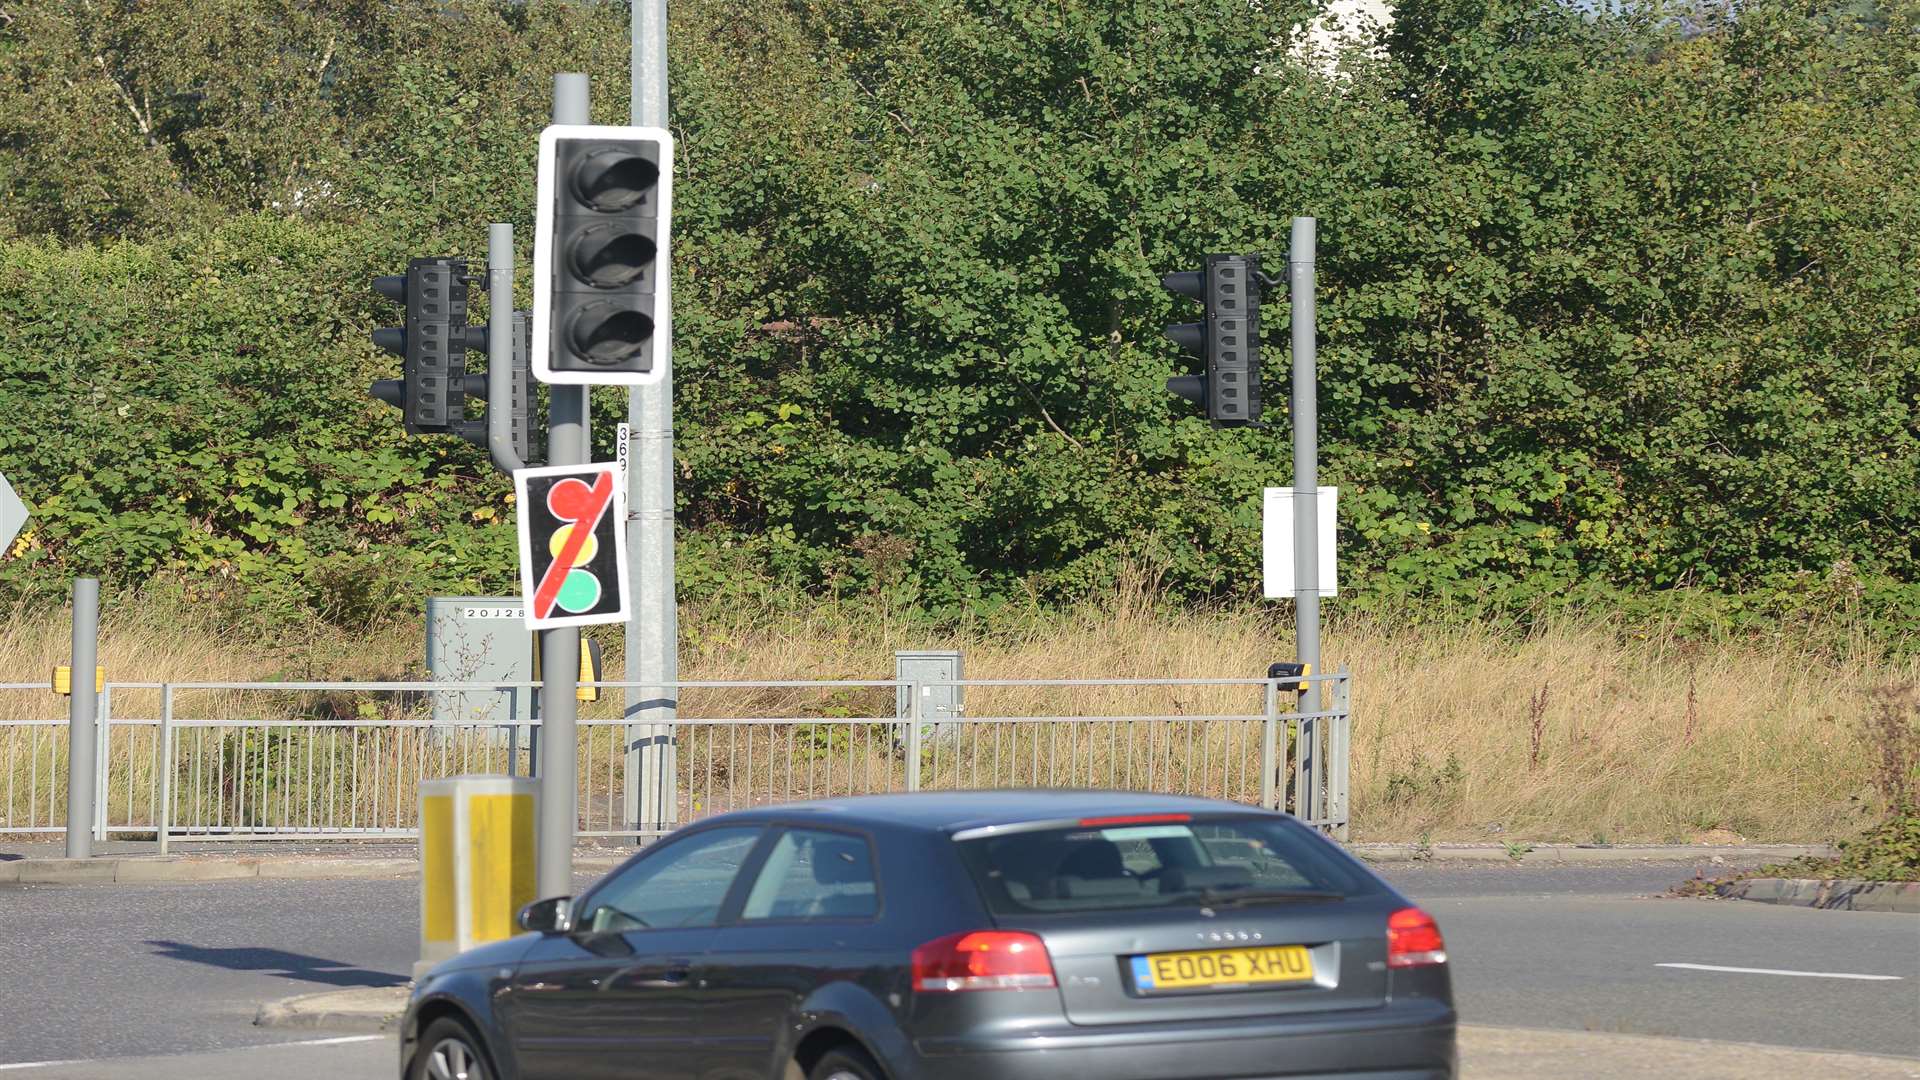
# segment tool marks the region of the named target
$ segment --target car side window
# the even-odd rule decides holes
[[[763,831],[759,826],[718,827],[690,835],[638,860],[589,895],[575,922],[581,931],[594,932],[713,926],[733,881]]]
[[[744,921],[763,920],[856,919],[873,918],[878,912],[878,892],[870,844],[863,837],[830,831],[796,828],[785,831],[772,847],[744,903],[740,916]]]

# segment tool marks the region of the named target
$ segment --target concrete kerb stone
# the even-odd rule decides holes
[[[1635,862],[1706,862],[1729,865],[1762,865],[1803,857],[1825,857],[1834,854],[1833,848],[1823,845],[1637,845],[1603,846],[1514,842],[1510,845],[1452,844],[1355,843],[1346,846],[1356,855],[1369,862],[1429,861],[1433,862],[1605,864]]]
[[[1722,897],[1782,905],[1841,910],[1892,912],[1920,914],[1920,882],[1886,882],[1851,879],[1805,879],[1756,878],[1730,882],[1720,886],[1715,891]]]
[[[259,868],[253,860],[237,860],[156,858],[152,859],[116,859],[113,880],[117,883],[195,882],[254,878],[259,876]]]
[[[303,880],[338,879],[400,879],[418,876],[421,867],[417,858],[350,858],[328,855],[237,856],[213,855],[179,856],[104,857],[91,859],[23,859],[0,862],[0,883],[65,885],[80,884],[143,884],[254,879]],[[581,871],[602,872],[620,864],[626,855],[581,855],[574,864]]]
[[[0,883],[71,884],[194,882],[256,878],[305,880],[351,878],[406,878],[420,872],[417,857],[349,857],[327,854],[293,855],[207,855],[103,857],[86,860],[31,858],[0,862]],[[1364,843],[1348,845],[1351,851],[1370,862],[1430,861],[1451,863],[1596,864],[1640,862],[1711,863],[1718,865],[1764,865],[1798,857],[1831,855],[1832,849],[1821,846],[1767,845],[1723,846],[1690,845],[1590,846],[1568,845],[1434,845]],[[584,852],[576,856],[576,869],[598,873],[620,864],[630,852]],[[1886,909],[1860,906],[1884,902],[1875,889],[1856,894],[1854,909]],[[1898,903],[1908,903],[1909,893],[1893,890]]]
[[[258,877],[274,879],[310,880],[336,878],[377,879],[411,877],[420,874],[420,862],[416,859],[400,859],[396,858],[362,859],[278,857],[258,860]]]
[[[11,864],[19,869],[15,880],[23,884],[61,884],[112,883],[116,878],[119,860],[71,859],[22,859]]]
[[[390,1030],[404,1012],[410,986],[376,988],[354,988],[309,994],[266,1003],[257,1010],[254,1021],[255,1026],[272,1028],[377,1033]]]

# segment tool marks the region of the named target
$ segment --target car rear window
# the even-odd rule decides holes
[[[1023,831],[958,840],[959,851],[994,912],[1001,914],[1045,913],[1287,900],[1325,894],[1340,898],[1376,893],[1379,883],[1338,855],[1304,827],[1284,819],[1248,816],[1088,824]]]

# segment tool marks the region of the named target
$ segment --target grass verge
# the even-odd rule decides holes
[[[1596,617],[1555,619],[1521,631],[1481,624],[1335,617],[1323,634],[1327,662],[1354,670],[1353,806],[1355,839],[1432,841],[1498,838],[1596,843],[1833,840],[1886,813],[1885,774],[1913,768],[1895,736],[1913,730],[1920,660],[1887,660],[1883,651],[1823,630],[1824,649],[1780,640],[1696,644]],[[1291,654],[1292,627],[1268,610],[1167,610],[1137,590],[1064,611],[1023,613],[973,625],[936,629],[872,606],[766,611],[733,607],[691,608],[683,614],[682,678],[888,678],[895,648],[960,648],[969,678],[1252,677]],[[272,641],[212,624],[192,610],[132,602],[109,606],[103,631],[102,660],[115,680],[404,679],[422,672],[421,628],[407,623],[354,635],[319,625],[284,629]],[[967,697],[970,715],[1145,713],[1170,716],[1252,711],[1243,691],[975,690]],[[891,712],[891,690],[847,691],[832,696],[777,690],[682,696],[684,715],[880,716]],[[0,627],[0,680],[42,679],[67,651],[64,612],[22,610]],[[64,702],[39,691],[0,691],[0,720],[61,716]],[[260,711],[258,698],[249,703],[204,700],[197,709]],[[620,671],[616,633],[605,632],[611,673]],[[618,715],[613,693],[586,715]],[[1905,713],[1876,703],[1899,696]]]

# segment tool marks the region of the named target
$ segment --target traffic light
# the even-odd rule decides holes
[[[529,357],[530,311],[514,311],[511,318],[512,334],[510,350],[511,363],[506,406],[509,411],[509,427],[514,454],[522,462],[532,465],[533,404]],[[489,410],[495,407],[490,399],[488,374],[467,373],[462,380],[463,396],[483,402]],[[453,430],[468,441],[482,447],[488,446],[488,423],[485,417],[464,420]],[[473,325],[466,328],[466,345],[469,352],[485,355],[489,352],[489,331],[486,325]]]
[[[467,342],[467,304],[469,285],[466,263],[454,258],[418,258],[409,261],[407,274],[374,278],[375,293],[400,302],[405,310],[405,326],[375,329],[371,337],[376,346],[403,357],[401,379],[376,381],[370,388],[371,395],[401,409],[406,432],[413,434],[455,431],[464,418],[463,380]]]
[[[403,357],[401,378],[374,381],[370,395],[402,410],[404,429],[410,434],[454,434],[484,448],[488,443],[486,419],[469,417],[467,398],[476,399],[492,409],[487,375],[467,372],[467,354],[488,354],[488,331],[486,325],[468,325],[468,299],[471,283],[466,262],[452,258],[410,259],[407,274],[374,278],[373,287],[378,294],[401,303],[405,309],[405,326],[374,329],[371,339],[379,348]],[[516,457],[530,463],[533,400],[530,370],[530,313],[518,310],[512,314],[513,335],[508,400],[501,406],[509,410],[509,425]]]
[[[536,378],[550,384],[645,384],[659,381],[666,373],[656,362],[656,330],[667,321],[660,283],[668,261],[673,137],[662,128],[554,124],[542,132],[538,161],[531,368]]]
[[[1259,308],[1263,281],[1258,256],[1207,254],[1203,270],[1166,274],[1161,283],[1170,291],[1202,301],[1205,308],[1202,322],[1169,325],[1164,334],[1187,352],[1204,359],[1204,375],[1177,375],[1167,380],[1168,391],[1202,406],[1205,416],[1217,426],[1235,426],[1258,423],[1262,411],[1259,348]]]

